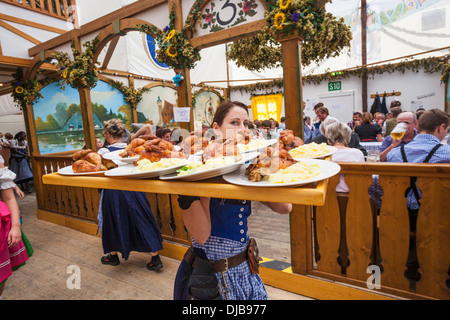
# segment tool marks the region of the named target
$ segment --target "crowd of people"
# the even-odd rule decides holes
[[[30,183],[33,179],[33,175],[29,160],[29,154],[28,143],[26,139],[28,135],[23,131],[21,131],[13,136],[10,132],[4,134],[0,131],[0,162],[6,167],[16,174],[14,182],[18,186],[17,190],[20,190],[25,193],[31,193]]]
[[[247,220],[251,213],[251,202],[244,199],[236,200],[177,195],[186,229],[192,237],[192,247],[188,250],[179,267],[174,283],[174,299],[267,299],[267,293],[258,272],[258,259],[256,241],[247,235]],[[329,115],[328,109],[322,104],[315,106],[316,120],[304,119],[304,143],[327,143],[337,149],[330,160],[340,162],[364,162],[367,152],[360,142],[379,142],[380,161],[427,163],[450,163],[450,145],[441,143],[449,133],[450,115],[439,109],[420,110],[416,113],[402,111],[399,105],[392,105],[391,114],[354,113],[351,122],[344,123]],[[131,251],[148,252],[151,257],[146,267],[154,272],[162,269],[163,265],[158,253],[163,247],[162,238],[145,193],[106,189],[101,191],[101,197],[98,216],[103,248],[105,255],[100,260],[102,264],[116,266],[120,263],[119,252],[127,260]],[[8,224],[0,230],[6,242],[0,244],[0,298],[6,279],[11,275],[11,267],[21,264],[29,258],[27,254],[17,255],[18,259],[10,260],[11,252],[25,252],[26,242],[18,224],[18,210],[13,191],[20,192],[16,184],[26,183],[33,176],[25,175],[23,166],[28,163],[26,134],[20,131],[13,140],[8,133],[2,141],[2,150],[9,147],[11,154],[0,159],[0,187],[2,200],[0,208],[1,217],[8,217]],[[286,127],[283,117],[279,123],[273,119],[249,121],[248,109],[243,103],[227,101],[220,105],[216,112],[210,129],[218,139],[226,139],[237,130],[251,129],[257,139],[275,139]],[[121,120],[112,119],[104,123],[103,134],[106,141],[97,140],[97,152],[101,154],[124,149],[131,140],[138,136],[153,133],[151,125],[142,125],[130,134]],[[417,214],[421,193],[411,180],[411,188],[407,196],[407,205],[411,215]],[[160,138],[178,145],[183,135],[168,128],[157,128],[154,134]],[[292,209],[292,204],[263,202],[268,207],[278,214],[288,214]],[[342,174],[336,189],[339,196],[345,196],[349,191]],[[398,123],[405,125],[406,131],[401,139],[390,135]],[[4,164],[9,165],[10,170]]]

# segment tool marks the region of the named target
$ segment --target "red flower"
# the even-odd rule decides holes
[[[213,14],[209,13],[207,13],[205,18],[205,22],[208,23],[210,23],[211,22],[213,18]]]
[[[243,11],[244,13],[250,11],[252,8],[252,1],[246,1],[243,6]]]

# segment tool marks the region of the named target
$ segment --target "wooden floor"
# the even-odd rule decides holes
[[[132,252],[128,261],[122,261],[119,266],[105,266],[100,263],[100,258],[103,254],[101,238],[36,219],[36,201],[34,193],[25,196],[24,200],[18,200],[23,219],[22,228],[29,239],[34,249],[34,254],[29,260],[26,265],[15,272],[6,283],[3,299],[8,300],[22,299],[27,300],[172,300],[173,285],[176,272],[180,262],[170,258],[162,257],[164,268],[159,272],[148,271],[145,266],[149,259],[149,254]],[[268,219],[265,223],[256,213],[249,224],[249,229],[255,231],[261,228],[261,237],[258,241],[261,253],[264,257],[278,251],[278,259],[283,259],[289,261],[289,225],[288,216],[282,216],[267,212],[262,208],[259,212]],[[270,300],[303,300],[309,298],[267,286],[266,287]],[[68,272],[69,266],[76,266],[80,269],[81,289],[68,289],[67,280],[73,274]],[[279,223],[279,229],[287,231],[274,233],[274,223]],[[275,241],[270,240],[283,238],[284,243],[276,245]]]

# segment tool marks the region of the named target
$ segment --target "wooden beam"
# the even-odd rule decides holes
[[[0,64],[4,64],[14,66],[26,67],[30,67],[33,60],[29,59],[17,58],[15,57],[0,55]]]
[[[102,69],[106,69],[110,61],[110,60],[120,38],[119,35],[111,40],[106,54],[102,64]]]
[[[56,33],[62,34],[68,31],[66,30],[65,30],[57,28],[27,20],[12,16],[7,15],[2,13],[0,13],[0,19],[21,24],[24,25],[29,26],[40,29]]]
[[[234,41],[242,38],[249,37],[258,33],[261,32],[262,29],[266,24],[265,18],[260,20],[256,21],[246,24],[229,29],[226,29],[202,36],[197,37],[190,40],[191,43],[195,48],[202,49],[225,43]]]
[[[165,0],[140,0],[112,12],[100,18],[82,25],[81,28],[72,30],[79,37],[94,32],[97,30],[101,29],[115,21],[130,17],[168,2]],[[29,49],[28,52],[30,56],[34,56],[42,51],[52,49],[58,46],[66,43],[72,40],[70,31]]]
[[[33,37],[22,31],[5,22],[1,20],[0,21],[0,27],[2,27],[23,38],[31,42],[36,44],[40,44],[41,42]]]

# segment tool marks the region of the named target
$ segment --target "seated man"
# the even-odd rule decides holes
[[[412,141],[390,151],[387,156],[387,162],[437,163],[450,163],[450,145],[440,143],[445,137],[449,129],[450,116],[442,110],[437,109],[433,109],[423,113],[420,117],[418,123],[418,128],[419,132]],[[404,274],[408,280],[416,282],[420,280],[421,276],[419,270],[420,266],[418,261],[415,240],[415,236],[417,228],[417,222],[422,194],[416,183],[418,178],[413,176],[410,179],[410,186],[406,192],[406,203],[408,211],[410,227],[410,248],[406,265],[407,269]]]
[[[433,163],[450,163],[450,145],[444,145],[440,143],[445,137],[449,129],[450,117],[448,114],[441,110],[437,109],[433,109],[423,113],[418,122],[418,128],[419,132],[412,141],[403,146],[407,162],[423,163],[428,156],[431,158],[426,162]],[[402,156],[401,148],[395,148],[388,153],[387,158],[387,162],[405,162]],[[430,152],[439,145],[438,149],[430,156]]]
[[[384,139],[379,149],[380,153],[380,161],[385,163],[387,154],[393,149],[406,144],[413,140],[416,134],[417,120],[415,113],[411,112],[403,112],[398,115],[397,119],[397,123],[407,123],[407,130],[404,136],[401,140],[397,140],[393,139],[389,134]]]

